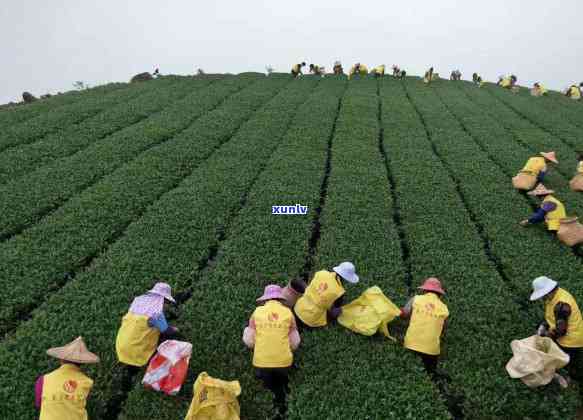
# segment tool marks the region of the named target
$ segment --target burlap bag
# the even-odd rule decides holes
[[[284,289],[283,287],[282,293],[284,297],[284,302],[283,302],[287,307],[292,308],[294,307],[296,302],[302,295],[303,294],[295,290],[294,290],[290,283],[288,283],[288,284]]]
[[[577,222],[577,217],[570,217],[568,218],[564,218],[560,220],[560,226],[557,235],[559,240],[570,247],[583,242],[583,225]]]
[[[515,189],[524,190],[531,190],[536,184],[537,180],[536,176],[530,173],[526,172],[519,172],[516,176],[512,178],[512,183]]]
[[[511,345],[513,356],[506,366],[506,370],[512,378],[518,378],[529,387],[536,387],[545,385],[551,382],[556,371],[569,363],[569,356],[561,350],[557,344],[550,338],[535,335],[521,340],[512,340]]]
[[[571,190],[579,192],[579,191],[583,191],[583,175],[581,174],[576,174],[571,180],[569,184],[571,189]]]

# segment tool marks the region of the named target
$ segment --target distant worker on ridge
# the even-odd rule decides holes
[[[319,66],[314,64],[310,64],[309,66],[310,72],[311,73],[315,75],[322,75],[323,73],[323,68]]]
[[[534,83],[533,87],[531,90],[531,95],[534,96],[538,97],[541,96],[545,96],[548,94],[548,90],[541,85],[541,84],[537,82],[538,83]]]
[[[340,75],[344,74],[343,68],[340,61],[335,61],[333,68],[333,73],[336,75]]]
[[[383,77],[385,73],[385,68],[387,67],[383,64],[374,68],[370,71],[370,74],[377,78],[379,77]]]
[[[297,64],[293,64],[291,72],[292,76],[297,77],[302,74],[302,68],[306,66],[306,63],[304,62]]]
[[[424,76],[424,82],[425,84],[429,84],[433,81],[434,77],[434,69],[433,67],[429,67],[431,68],[427,71],[426,72]]]
[[[368,74],[368,70],[367,66],[360,63],[357,63],[351,67],[349,74],[349,79],[353,77],[351,76],[358,75],[362,77],[366,76]]]
[[[450,75],[450,80],[453,81],[457,81],[461,80],[462,75],[460,71],[461,70],[453,70]]]
[[[566,96],[572,99],[573,100],[580,100],[581,98],[581,92],[580,87],[574,84],[567,90]],[[583,83],[580,85],[583,86]]]

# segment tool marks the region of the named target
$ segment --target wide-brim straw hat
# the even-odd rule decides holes
[[[435,292],[440,294],[442,295],[446,293],[442,287],[440,280],[434,277],[431,277],[426,279],[422,285],[418,287],[418,289],[431,292]]]
[[[154,287],[150,290],[147,292],[150,293],[155,294],[163,297],[171,302],[175,303],[175,299],[172,297],[171,292],[171,287],[169,284],[162,282],[157,282]]]
[[[555,190],[550,190],[545,187],[542,183],[539,183],[536,187],[536,188],[528,192],[527,194],[533,196],[540,196],[544,195],[553,194]]]
[[[82,337],[80,336],[65,346],[52,348],[46,351],[47,355],[54,357],[58,359],[75,363],[84,364],[98,363],[100,360],[98,356],[88,350]]]
[[[265,287],[263,295],[256,300],[256,302],[261,302],[274,299],[284,299],[283,289],[278,285],[272,284],[269,285]]]
[[[540,155],[544,157],[546,159],[556,164],[558,164],[559,163],[556,157],[556,153],[553,151],[549,152],[540,152]]]

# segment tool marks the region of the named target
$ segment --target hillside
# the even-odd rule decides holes
[[[421,361],[387,338],[359,336],[336,324],[321,330],[304,332],[291,379],[290,419],[394,418],[539,419],[574,418],[579,403],[575,389],[561,392],[555,384],[534,391],[507,376],[504,366],[511,356],[510,341],[532,335],[543,318],[542,305],[528,302],[532,279],[543,274],[552,277],[583,302],[583,253],[563,246],[540,226],[523,229],[517,224],[537,206],[537,201],[513,191],[511,179],[529,157],[543,150],[556,150],[560,164],[544,181],[565,202],[569,215],[583,215],[583,197],[569,190],[568,183],[577,165],[574,151],[582,146],[583,106],[557,94],[533,99],[525,88],[516,95],[490,84],[480,89],[468,82],[438,81],[426,87],[420,79],[304,77],[247,73],[236,76],[164,77],[146,83],[110,85],[55,97],[24,106],[0,110],[0,285],[4,291],[0,311],[0,412],[12,419],[34,418],[34,379],[56,366],[44,351],[81,335],[102,361],[86,370],[95,381],[89,404],[90,419],[183,419],[188,409],[195,377],[202,371],[223,379],[239,379],[243,390],[240,399],[243,419],[264,419],[270,416],[271,398],[255,378],[241,334],[264,286],[300,276],[308,280],[311,273],[346,260],[353,261],[363,281],[347,290],[347,302],[375,284],[398,305],[404,305],[424,278],[435,275],[442,279],[451,316],[440,367],[448,379],[434,381],[425,373]],[[114,346],[117,329],[133,298],[152,286],[154,278],[166,279],[182,297],[172,321],[193,344],[189,380],[174,399],[147,391],[117,363]],[[272,206],[299,204],[309,207],[309,215],[271,215]]]

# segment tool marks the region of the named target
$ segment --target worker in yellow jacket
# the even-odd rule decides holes
[[[304,62],[296,64],[295,63],[292,67],[291,72],[292,76],[297,77],[302,74],[302,68],[306,66],[306,63]]]
[[[384,76],[386,67],[384,64],[373,68],[370,72],[370,74],[374,76],[375,78],[382,77]]]
[[[420,356],[427,371],[431,374],[435,374],[441,349],[441,340],[445,333],[447,320],[449,316],[449,311],[446,305],[441,299],[445,292],[438,278],[432,277],[425,280],[423,284],[417,288],[423,291],[422,295],[417,295],[410,299],[406,306],[401,309],[401,318],[410,320],[404,340],[404,347],[412,351]]]
[[[243,340],[246,345],[253,350],[253,364],[258,379],[262,380],[264,386],[274,394],[274,405],[282,417],[286,414],[286,396],[289,392],[288,381],[289,371],[293,362],[293,352],[299,347],[300,339],[293,313],[284,303],[285,298],[283,294],[283,290],[280,286],[271,284],[265,287],[263,295],[255,301],[260,305],[255,309],[243,334]]]
[[[88,350],[81,336],[70,343],[62,347],[58,347],[47,350],[47,354],[58,359],[61,366],[55,370],[38,378],[35,385],[35,405],[40,411],[40,420],[87,420],[86,402],[93,385],[93,381],[81,371],[81,364],[99,363],[99,357]]]
[[[551,166],[546,164],[550,163],[554,164],[558,164],[558,160],[554,151],[548,152],[539,152],[540,156],[530,157],[520,172],[525,173],[536,176],[537,182],[543,182],[546,174],[548,173]]]
[[[171,287],[167,283],[159,282],[145,294],[135,298],[132,303],[127,314],[123,317],[121,326],[118,332],[116,342],[116,349],[118,360],[123,363],[130,366],[139,367],[146,365],[151,357],[155,352],[159,342],[175,337],[178,331],[176,327],[169,326],[164,314],[165,302],[176,303],[171,294]]]
[[[323,67],[314,64],[310,64],[309,66],[309,70],[311,74],[318,75],[323,75]]]
[[[306,326],[311,328],[326,326],[329,321],[337,319],[341,315],[342,298],[345,293],[343,285],[343,281],[353,284],[358,283],[359,279],[354,265],[350,262],[343,262],[331,270],[333,271],[322,270],[317,272],[306,288],[304,293],[297,301],[294,306],[294,310],[297,317],[300,327]]]
[[[349,74],[349,79],[351,79],[354,75],[358,75],[362,77],[366,76],[368,73],[368,69],[366,65],[359,63],[357,63],[351,67]]]
[[[429,84],[433,81],[434,77],[434,68],[432,67],[431,66],[429,70],[425,72],[424,78],[424,82],[425,84]]]
[[[580,86],[574,85],[573,85],[566,91],[566,96],[569,97],[574,100],[580,100],[581,98],[581,91]],[[580,85],[583,86],[583,83]]]
[[[533,291],[530,297],[531,302],[543,299],[545,315],[545,321],[538,327],[538,335],[549,337],[556,341],[563,351],[571,357],[567,368],[571,377],[580,380],[583,372],[581,368],[581,363],[583,363],[583,318],[575,298],[567,291],[559,286],[557,282],[545,276],[535,278],[532,284]]]
[[[538,210],[529,218],[521,221],[520,225],[524,227],[542,222],[544,221],[547,226],[547,230],[555,233],[559,230],[560,224],[560,220],[567,217],[564,204],[552,195],[555,192],[552,190],[548,190],[543,184],[539,184],[534,190],[528,192],[528,195],[537,196],[542,198],[542,203]]]
[[[545,96],[548,94],[548,90],[543,86],[540,83],[536,82],[538,83],[534,83],[533,87],[531,90],[531,95],[534,96]]]

